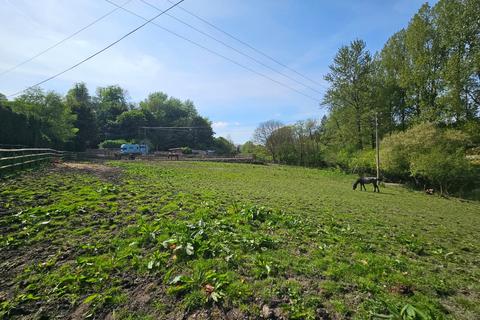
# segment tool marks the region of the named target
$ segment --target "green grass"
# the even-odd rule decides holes
[[[177,319],[194,315],[198,319],[271,317],[297,319],[480,319],[480,203],[429,196],[400,187],[383,187],[380,193],[352,191],[353,176],[333,171],[280,166],[262,166],[210,163],[125,161],[108,163],[111,168],[121,168],[114,176],[90,170],[60,167],[43,169],[0,182],[0,318],[46,318],[71,316],[75,318],[102,318],[108,315],[114,319]]]

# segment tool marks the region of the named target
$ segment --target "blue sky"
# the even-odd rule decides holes
[[[289,123],[308,118],[320,118],[325,112],[317,102],[240,67],[153,26],[147,26],[114,47],[77,68],[43,85],[44,89],[57,91],[63,94],[76,82],[84,80],[93,94],[96,87],[117,84],[127,89],[132,102],[138,102],[154,91],[162,91],[176,98],[193,100],[200,113],[210,119],[218,135],[229,136],[235,143],[242,143],[249,139],[258,123],[271,119]],[[193,12],[312,79],[321,85],[308,81],[252,51],[177,8],[173,9],[170,13],[284,73],[323,92],[325,88],[324,76],[338,48],[357,38],[365,40],[372,53],[381,48],[390,35],[404,27],[424,1],[414,0],[355,1],[351,0],[323,1],[317,0],[187,0],[180,5]],[[0,0],[0,44],[0,72],[34,55],[113,9],[113,5],[101,0],[28,0]],[[118,38],[144,21],[122,10],[118,11],[54,49],[8,74],[0,77],[0,92],[8,95],[46,78],[74,64]],[[322,94],[304,87],[190,29],[168,16],[161,16],[155,21],[163,27],[168,28],[267,76],[321,100]],[[153,17],[157,11],[138,0],[131,0],[125,7],[147,18]],[[171,4],[165,0],[145,0],[158,7],[166,8]],[[123,5],[127,0],[110,0]]]

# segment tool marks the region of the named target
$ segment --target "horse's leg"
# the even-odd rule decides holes
[[[361,185],[361,189],[362,187],[365,192],[366,190],[366,188],[364,183],[362,183]]]

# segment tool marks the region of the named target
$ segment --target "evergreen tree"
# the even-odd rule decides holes
[[[77,151],[84,151],[87,147],[91,148],[95,148],[99,142],[97,136],[98,132],[95,114],[92,105],[92,101],[85,83],[76,83],[68,92],[65,99],[67,105],[76,116],[75,126],[79,130],[73,139],[74,149]]]
[[[331,113],[337,117],[339,125],[345,133],[344,137],[350,141],[356,141],[355,148],[362,149],[364,146],[364,139],[368,134],[368,125],[365,126],[365,121],[369,121],[368,111],[372,108],[370,103],[371,93],[370,88],[372,67],[372,59],[364,41],[360,40],[355,40],[348,46],[341,47],[335,57],[333,63],[330,67],[330,72],[324,77],[330,84],[330,88],[325,95],[323,104],[328,106]]]

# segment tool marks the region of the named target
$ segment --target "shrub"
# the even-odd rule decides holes
[[[430,123],[425,123],[416,126],[404,132],[395,133],[383,139],[381,151],[381,162],[383,170],[387,176],[401,177],[403,178],[412,177],[417,181],[423,181],[431,185],[439,188],[441,193],[446,192],[451,188],[457,188],[462,184],[468,182],[471,178],[471,170],[470,165],[465,155],[465,148],[468,144],[469,140],[467,135],[457,130],[449,129],[441,129]]]
[[[364,173],[372,173],[376,171],[375,149],[370,149],[368,150],[363,150],[359,151],[351,156],[350,160],[348,162],[349,169],[353,172]]]
[[[247,141],[246,143],[241,146],[240,150],[241,154],[246,155],[251,155],[255,157],[256,159],[264,161],[272,161],[272,156],[268,154],[268,152],[264,146],[255,144],[251,141]]]
[[[189,147],[182,147],[181,150],[182,150],[182,154],[192,154],[192,149]]]
[[[410,168],[412,176],[426,178],[432,182],[440,188],[440,193],[447,192],[451,186],[458,188],[461,183],[469,180],[470,167],[463,151],[459,150],[451,154],[445,152],[444,150],[438,147],[425,154],[416,154],[412,157],[411,168]]]
[[[128,141],[123,139],[118,139],[116,140],[106,140],[102,142],[99,144],[99,148],[103,149],[112,148],[120,148],[121,145],[130,143],[132,143]]]
[[[348,150],[344,149],[330,148],[325,150],[325,161],[328,166],[337,167],[338,167],[343,170],[349,170],[349,163],[351,158],[352,152]]]

